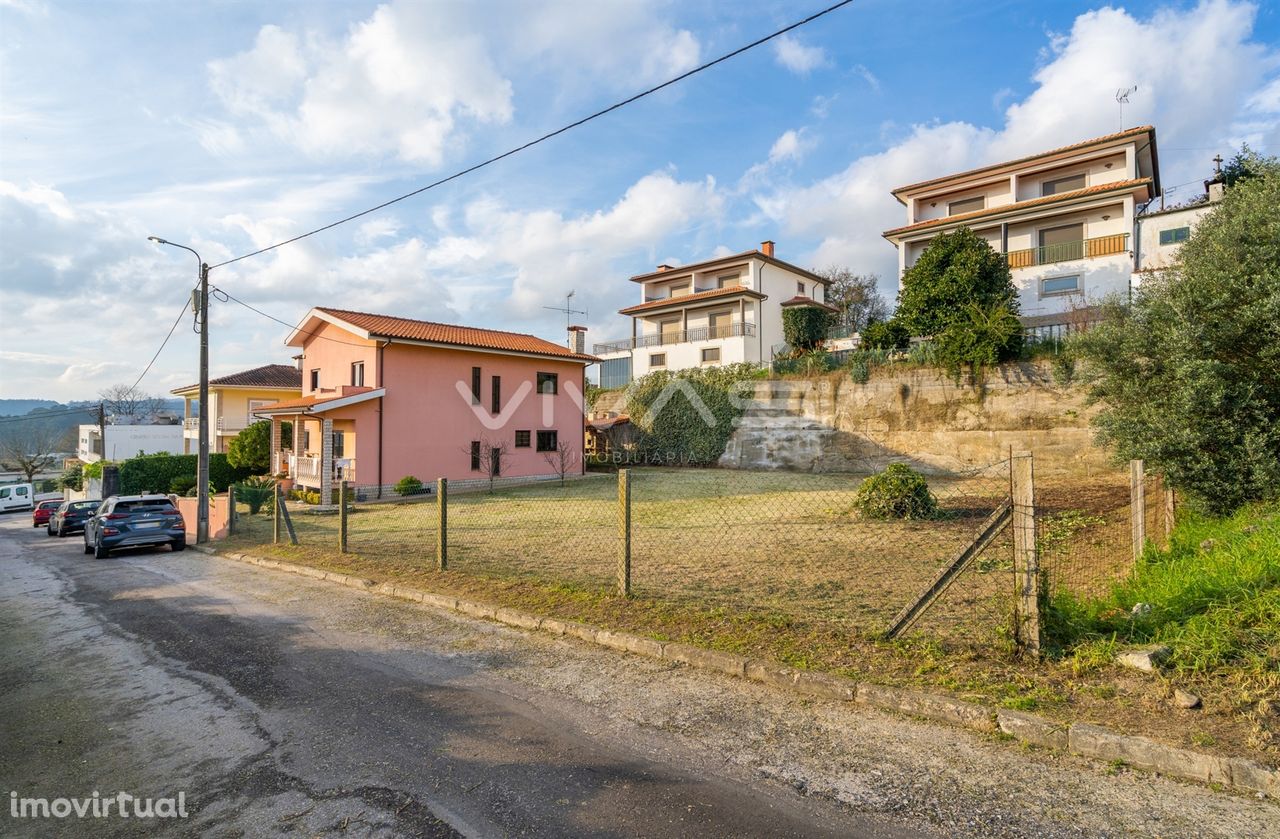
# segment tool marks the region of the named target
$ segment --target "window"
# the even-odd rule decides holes
[[[345,445],[344,447],[345,435],[342,431],[336,431],[332,433],[332,455],[335,459],[344,457]]]
[[[364,361],[351,363],[351,386],[364,386]]]
[[[1044,181],[1042,185],[1042,196],[1048,196],[1086,188],[1086,175],[1082,173],[1076,175]]]
[[[1080,279],[1078,275],[1071,275],[1041,279],[1041,297],[1063,294],[1075,293],[1080,291]]]
[[[536,375],[537,393],[547,395],[554,395],[558,393],[558,374],[542,372],[538,372]]]
[[[711,348],[704,348],[701,352],[701,360],[703,364],[719,363],[720,359],[720,348],[716,347]]]
[[[531,432],[528,430],[517,430],[515,433],[515,448],[528,448],[531,444]]]
[[[558,434],[556,430],[537,431],[537,440],[536,451],[541,452],[547,452],[556,451],[558,444]]]
[[[734,275],[721,276],[717,278],[717,288],[729,288],[741,285],[741,276],[736,274]]]
[[[732,312],[719,312],[708,315],[709,335],[710,338],[728,337],[731,333],[732,321]]]
[[[304,428],[303,433],[303,451],[306,452],[311,450],[311,445],[310,428]]]
[[[478,405],[481,403],[480,393],[481,393],[481,367],[472,367],[472,380],[471,384],[472,398],[472,405]]]
[[[315,392],[319,387],[320,371],[318,368],[310,370],[310,390]]]
[[[1041,264],[1084,258],[1084,227],[1083,222],[1046,229],[1039,231],[1039,240],[1040,250],[1038,263]]]
[[[649,363],[650,367],[665,367],[666,363],[666,353],[654,353],[649,355]]]
[[[797,282],[797,295],[805,295],[805,286],[803,282]]]
[[[985,207],[985,196],[976,196],[976,197],[950,202],[948,205],[948,215],[957,215],[984,209]]]
[[[490,467],[492,476],[500,476],[502,463],[503,451],[501,447],[492,447],[490,454]]]
[[[1159,231],[1159,244],[1163,246],[1177,244],[1186,241],[1190,236],[1190,226],[1188,226]]]
[[[671,298],[688,295],[690,292],[691,286],[689,283],[676,286],[672,286],[670,290],[670,296]]]
[[[480,471],[481,467],[481,445],[480,441],[471,441],[470,446],[470,467],[472,471]]]
[[[493,376],[491,387],[491,412],[495,414],[500,413],[501,407],[501,380],[499,376]]]

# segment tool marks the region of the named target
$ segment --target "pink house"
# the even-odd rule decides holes
[[[585,367],[598,360],[582,351],[583,331],[572,331],[572,349],[529,335],[321,307],[313,308],[285,343],[301,349],[302,396],[258,408],[256,414],[272,419],[273,472],[287,472],[297,485],[319,490],[324,500],[337,479],[385,488],[410,475],[428,484],[440,477],[452,479],[484,478],[492,468],[505,477],[558,474],[558,459],[567,459],[574,473],[583,471]],[[280,445],[282,423],[293,423],[292,448],[286,452]]]

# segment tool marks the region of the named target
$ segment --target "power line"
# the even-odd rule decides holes
[[[221,288],[215,289],[228,299],[265,318],[287,327],[292,331],[299,330],[302,334],[349,346],[368,347],[369,344],[346,341],[321,334],[314,331],[300,330],[301,322],[293,324],[286,321],[257,308],[238,298]]]
[[[169,341],[190,304],[190,297],[184,303],[166,336],[153,356],[142,372],[131,386],[130,390],[134,390],[150,370]]]
[[[537,145],[646,97],[779,37],[850,4],[853,0],[840,1],[785,27],[634,95],[516,147],[419,188],[331,223],[276,243],[210,266],[211,270],[274,250],[350,222],[459,178]]]

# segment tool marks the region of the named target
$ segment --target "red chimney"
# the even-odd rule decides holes
[[[765,256],[772,257],[774,256],[774,250],[775,242],[771,240],[767,240],[762,242],[759,249]]]

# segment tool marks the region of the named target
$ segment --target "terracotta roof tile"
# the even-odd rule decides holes
[[[209,383],[211,387],[278,388],[292,388],[301,389],[302,379],[301,373],[294,365],[270,364],[259,367],[211,379]],[[199,387],[199,383],[172,390],[173,393],[182,393]]]
[[[1147,125],[1124,130],[1116,133],[1098,137],[1012,160],[986,165],[961,172],[906,185],[894,189],[890,192],[895,195],[911,190],[977,175],[982,173],[1028,162],[1044,157],[1085,148],[1144,133],[1154,133],[1154,126]]]
[[[780,304],[783,307],[808,306],[820,308],[835,312],[839,310],[835,307],[803,295],[798,295]]]
[[[766,296],[758,292],[739,286],[714,289],[676,297],[647,302],[619,310],[619,314],[627,315],[666,308],[704,300],[741,295],[751,296],[763,300]]]
[[[561,357],[567,360],[596,362],[595,356],[574,353],[567,347],[526,334],[463,326],[317,306],[317,310],[380,338],[395,338],[476,348]]]
[[[1153,183],[1151,177],[1134,179],[1107,183],[1072,191],[1043,197],[925,221],[885,231],[882,235],[886,237],[902,233],[973,219],[1019,211],[1030,208],[1113,191],[1121,191]]]
[[[713,259],[677,266],[666,266],[666,270],[658,270],[635,275],[629,278],[633,282],[645,282],[666,277],[677,277],[684,273],[704,269],[710,266],[747,259],[758,259],[802,275],[828,286],[832,281],[823,276],[757,250],[750,250]]]

